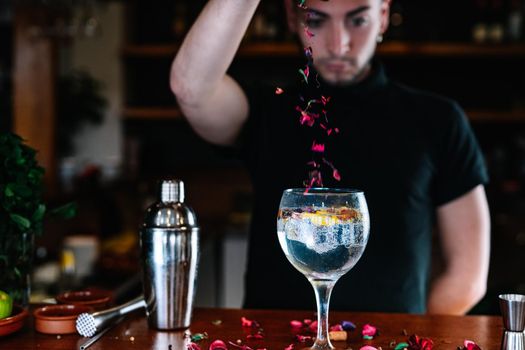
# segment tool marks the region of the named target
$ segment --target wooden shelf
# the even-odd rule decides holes
[[[513,110],[506,111],[496,110],[467,110],[466,113],[468,117],[472,122],[487,123],[525,123],[525,109],[517,109]]]
[[[385,57],[403,57],[408,56],[431,57],[454,57],[458,58],[479,57],[504,57],[525,58],[525,43],[519,44],[491,44],[457,43],[415,43],[396,41],[386,42],[378,46],[377,55]],[[259,43],[249,43],[241,45],[237,56],[244,57],[256,57],[260,56],[285,57],[298,57],[301,53],[299,48],[295,43],[289,42],[263,42]],[[152,58],[173,57],[180,46],[176,44],[160,44],[158,45],[131,45],[125,46],[122,50],[123,57]]]
[[[411,43],[396,41],[383,44],[378,46],[378,54],[382,56],[413,56],[436,57],[452,57],[457,58],[466,57],[525,57],[525,44],[486,44],[464,43]]]
[[[178,119],[182,119],[182,114],[179,108],[173,107],[128,107],[123,109],[123,116],[125,119],[136,120],[161,120]]]

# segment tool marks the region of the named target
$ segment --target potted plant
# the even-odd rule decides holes
[[[29,304],[30,278],[34,246],[34,238],[42,233],[43,223],[46,212],[42,194],[42,182],[44,170],[36,161],[36,151],[25,144],[21,137],[11,133],[0,133],[0,288],[11,295],[15,303],[25,306]],[[70,204],[52,211],[66,217],[74,216],[74,207]]]

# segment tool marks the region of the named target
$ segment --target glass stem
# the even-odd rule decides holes
[[[329,327],[328,316],[329,305],[331,293],[336,281],[332,280],[318,280],[310,280],[315,292],[317,307],[317,319],[318,323],[317,328],[317,337],[313,346],[312,349],[333,349],[332,343],[330,343],[328,331]]]

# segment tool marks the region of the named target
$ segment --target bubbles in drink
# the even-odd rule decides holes
[[[367,243],[368,221],[363,219],[358,211],[350,208],[343,207],[334,209],[319,208],[297,209],[282,209],[279,213],[277,225],[279,241],[288,259],[295,267],[309,278],[332,279],[337,279],[353,267],[361,256]]]

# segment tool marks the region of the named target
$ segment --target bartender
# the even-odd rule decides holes
[[[405,86],[389,79],[382,64],[373,56],[388,26],[390,0],[285,0],[288,23],[306,50],[309,66],[302,79],[276,90],[275,86],[250,86],[242,84],[226,74],[260,0],[209,0],[186,37],[172,64],[170,83],[182,111],[195,131],[209,143],[232,147],[244,161],[252,177],[255,198],[250,234],[244,306],[250,308],[312,309],[315,305],[308,281],[287,262],[277,240],[276,216],[283,189],[301,186],[305,179],[319,182],[306,165],[311,157],[311,140],[326,140],[325,158],[341,176],[331,176],[331,171],[323,174],[323,186],[328,187],[357,188],[364,191],[370,212],[371,226],[369,242],[360,262],[338,281],[330,303],[333,310],[375,311],[448,314],[465,314],[485,295],[489,263],[490,233],[489,212],[484,189],[488,177],[480,149],[462,109],[452,100]],[[328,139],[324,130],[301,126],[297,107],[301,98],[307,100],[316,96],[330,97],[326,106],[327,116],[337,132]],[[438,236],[444,260],[444,269],[430,281],[432,236],[434,228]]]

